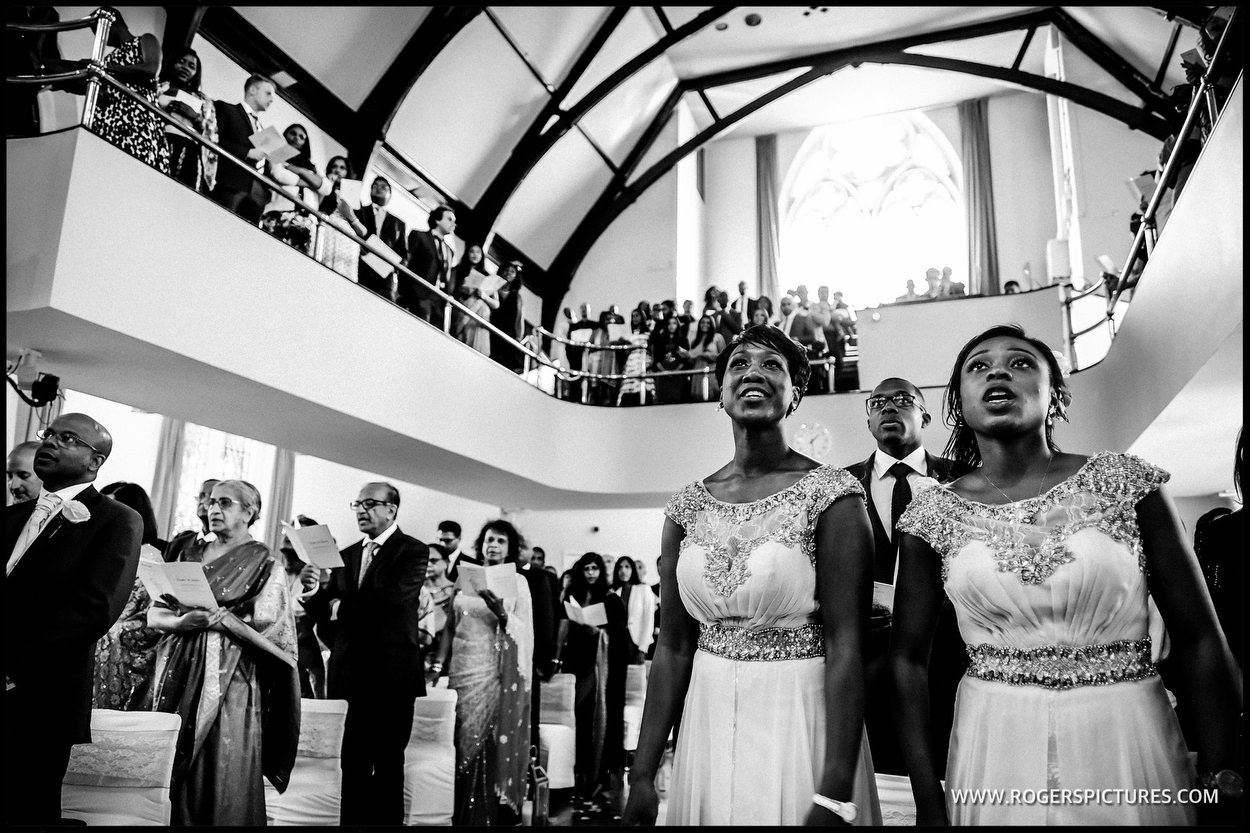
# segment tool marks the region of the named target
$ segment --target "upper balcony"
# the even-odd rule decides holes
[[[729,432],[712,404],[602,410],[554,398],[487,358],[81,129],[7,142],[7,353],[38,348],[46,369],[72,388],[480,501],[543,508],[655,506],[694,475],[718,467],[731,452]],[[1060,430],[1059,442],[1078,450],[1126,449],[1150,442],[1174,457],[1181,447],[1158,427],[1186,408],[1207,407],[1235,418],[1240,400],[1241,314],[1241,87],[1239,83],[1152,255],[1106,360],[1073,376],[1075,423]],[[1038,292],[868,310],[860,316],[860,378],[867,387],[886,375],[904,375],[927,389],[935,412],[951,358],[970,334],[1009,319],[1055,346],[1066,344],[1068,324],[1059,287]],[[811,396],[792,422],[795,445],[829,462],[847,463],[864,449],[862,394]],[[1198,292],[1189,263],[1193,251],[1205,252]],[[1191,456],[1224,461],[1227,448]],[[1182,461],[1151,457],[1175,472]],[[1175,321],[1203,322],[1177,333]],[[929,436],[927,444],[939,447],[945,436]]]

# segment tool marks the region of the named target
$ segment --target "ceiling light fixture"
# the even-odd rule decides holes
[[[716,23],[714,28],[718,31],[724,31],[728,28],[728,24],[724,22]]]
[[[762,19],[760,15],[755,13],[752,13],[745,16],[744,21],[748,26],[754,27],[760,25]]]

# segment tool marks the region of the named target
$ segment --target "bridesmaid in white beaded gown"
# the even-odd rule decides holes
[[[1063,419],[1071,398],[1055,353],[1011,324],[990,329],[965,345],[956,362],[947,394],[947,419],[955,429],[944,456],[979,468],[953,483],[921,489],[898,524],[903,536],[892,655],[900,706],[899,726],[921,823],[985,824],[1194,824],[1197,808],[1177,792],[1199,786],[1184,738],[1152,659],[1147,592],[1151,593],[1170,632],[1180,707],[1193,709],[1201,728],[1190,740],[1198,754],[1198,770],[1214,774],[1232,766],[1236,755],[1235,719],[1240,706],[1229,654],[1196,562],[1162,486],[1168,474],[1133,455],[1105,452],[1090,457],[1061,453],[1051,438],[1054,419]],[[945,805],[928,746],[926,663],[942,589],[952,600],[972,662],[958,692],[947,766]],[[1002,790],[1001,796],[969,798],[963,790]]]
[[[862,646],[871,596],[871,539],[862,486],[844,470],[820,464],[788,447],[782,424],[798,405],[810,371],[804,351],[776,328],[758,325],[735,339],[716,361],[722,404],[733,423],[734,460],[715,473],[680,490],[668,504],[662,542],[661,585],[665,603],[623,823],[654,824],[659,804],[653,780],[670,733],[680,714],[677,746],[667,796],[669,825],[793,825],[805,822],[880,824],[880,813],[863,724],[864,694]]]

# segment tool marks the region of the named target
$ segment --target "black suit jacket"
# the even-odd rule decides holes
[[[328,583],[305,602],[305,609],[317,626],[318,635],[331,647],[326,692],[331,699],[350,699],[380,693],[422,696],[426,693],[419,637],[420,590],[425,580],[428,546],[397,528],[374,556],[361,585],[358,580],[363,553],[363,542],[356,542],[341,551],[345,567],[333,569]],[[336,620],[330,621],[331,600],[340,599]]]
[[[248,137],[256,132],[243,104],[239,103],[231,104],[218,100],[214,100],[218,130],[218,144],[229,153],[243,161],[247,161],[247,154],[253,147]],[[225,192],[246,192],[251,190],[255,181],[238,166],[223,159],[217,168],[216,189]]]
[[[405,223],[388,209],[383,217],[382,230],[377,229],[373,203],[368,203],[355,211],[358,218],[366,228],[366,237],[377,234],[381,241],[395,252],[403,261],[407,259],[407,232]]]
[[[892,542],[879,517],[872,495],[871,483],[876,451],[860,462],[846,466],[846,470],[863,485],[867,501],[868,513],[872,527],[874,539],[875,561],[884,558],[892,559],[898,542]],[[932,477],[942,483],[950,482],[965,473],[957,468],[953,461],[933,455],[925,451],[926,475]]]
[[[407,265],[410,270],[446,291],[450,292],[452,266],[447,248],[440,243],[432,232],[416,230],[410,233],[407,239]]]
[[[95,644],[118,619],[134,586],[142,537],[142,519],[133,509],[101,495],[90,485],[75,498],[90,511],[90,519],[72,524],[60,512],[51,518],[4,582],[5,674],[16,686],[5,694],[6,718],[20,720],[22,734],[65,744],[89,742]],[[37,503],[33,499],[6,508],[6,562]]]

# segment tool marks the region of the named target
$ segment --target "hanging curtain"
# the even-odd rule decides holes
[[[181,475],[186,423],[182,420],[164,416],[162,420],[151,496],[159,535],[168,540],[179,530],[172,529],[178,504],[178,488]]]
[[[776,179],[777,157],[776,135],[766,135],[755,138],[756,166],[757,239],[759,294],[772,300],[775,310],[780,294],[780,282],[778,273],[779,249],[778,189]]]
[[[263,512],[264,532],[261,540],[276,551],[282,540],[282,520],[291,520],[292,513],[295,452],[282,448],[276,448],[275,453],[271,494]]]
[[[998,259],[997,255],[987,110],[987,99],[981,98],[960,103],[957,107],[961,130],[961,153],[963,169],[968,239],[968,294],[1000,294]]]

